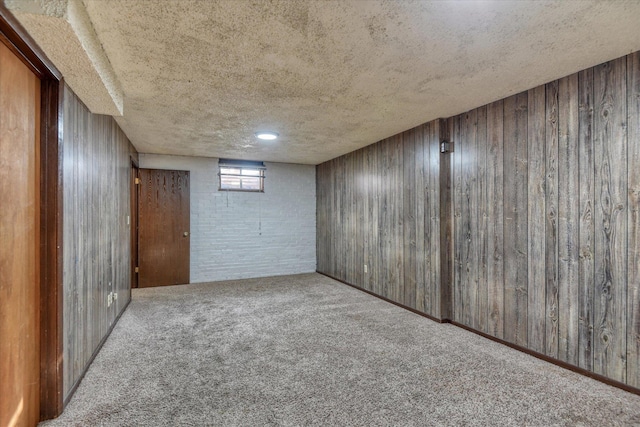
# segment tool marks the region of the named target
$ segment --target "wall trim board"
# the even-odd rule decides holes
[[[622,382],[611,379],[607,377],[562,361],[519,345],[512,343],[477,330],[455,321],[449,320],[444,320],[440,323],[448,323],[483,337],[534,357],[557,366],[582,375],[606,384],[640,396],[640,388],[636,388]]]
[[[20,24],[4,6],[0,3],[0,39],[41,81],[40,172],[40,374],[40,419],[44,420],[56,417],[63,411],[62,384],[62,213],[62,118],[61,99],[63,80],[61,74],[40,49]]]
[[[131,302],[132,298],[129,298],[126,303],[109,328],[107,332],[102,339],[99,344],[94,351],[88,361],[82,373],[74,383],[70,389],[67,396],[64,400],[64,407],[66,407],[69,402],[72,398],[75,392],[81,383],[84,377],[88,371],[91,365],[99,353],[115,327],[118,323],[121,317],[125,312],[129,306]]]
[[[440,319],[415,309],[405,305],[401,303],[396,302],[390,299],[363,288],[350,283],[320,271],[315,271],[317,273],[334,280],[365,293],[409,311],[422,317],[424,317],[432,321],[439,323],[450,323],[450,320],[446,319]]]

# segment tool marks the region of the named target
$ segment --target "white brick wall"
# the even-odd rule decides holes
[[[189,170],[191,186],[191,247],[190,278],[192,283],[223,280],[293,274],[316,271],[316,225],[315,166],[278,163],[266,163],[265,193],[218,192],[218,159],[208,158],[140,154],[140,168]]]

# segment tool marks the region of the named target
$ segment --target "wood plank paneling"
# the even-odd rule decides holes
[[[540,353],[545,353],[546,333],[546,288],[545,265],[545,203],[546,157],[545,153],[546,125],[546,95],[544,85],[528,91],[528,107],[529,111],[528,132],[528,240],[529,244],[528,259],[528,280],[529,284],[528,301],[529,322],[528,326],[529,348]]]
[[[487,216],[489,200],[487,192],[487,185],[488,175],[486,167],[487,163],[488,140],[487,137],[487,106],[478,108],[477,123],[476,145],[477,159],[476,199],[477,209],[477,229],[476,227],[477,241],[476,256],[478,267],[476,288],[477,287],[477,324],[476,329],[482,332],[487,332],[488,306],[488,284],[487,280],[488,268],[488,240],[487,236],[488,222],[488,216]]]
[[[503,143],[504,129],[503,123],[504,117],[503,101],[497,101],[488,106],[487,122],[488,128],[488,143],[487,170],[488,174],[487,191],[489,202],[488,216],[489,220],[487,233],[488,243],[487,255],[488,259],[487,278],[489,305],[489,324],[486,332],[500,339],[504,338],[504,211],[503,188],[504,184],[503,169],[503,157],[504,147]]]
[[[65,87],[63,98],[64,137],[63,172],[64,189],[63,202],[63,282],[64,296],[63,324],[64,398],[68,398],[118,315],[130,300],[130,189],[129,185],[131,156],[137,154],[112,117],[91,114],[69,88]],[[108,307],[107,297],[110,292],[117,293],[117,299]]]
[[[423,140],[424,150],[429,153],[429,199],[425,201],[425,214],[428,212],[430,220],[429,235],[429,268],[426,270],[429,275],[427,280],[430,284],[429,289],[431,294],[429,311],[431,315],[437,318],[442,318],[441,307],[443,303],[447,304],[442,286],[440,260],[441,262],[440,233],[440,194],[441,190],[440,179],[440,167],[441,161],[446,161],[447,156],[441,156],[439,148],[440,138],[440,132],[439,121],[433,121],[422,127],[424,139]]]
[[[453,220],[452,191],[451,170],[454,156],[446,152],[446,154],[438,154],[439,163],[439,174],[437,178],[440,192],[439,198],[440,204],[440,244],[439,248],[440,254],[440,272],[441,276],[440,281],[440,314],[433,316],[443,319],[452,319],[453,269],[452,257],[453,253]],[[451,142],[451,121],[440,119],[437,123],[437,128],[433,133],[437,142]]]
[[[390,204],[393,197],[389,190],[392,186],[391,180],[392,178],[390,171],[391,155],[392,151],[389,146],[394,143],[393,139],[388,139],[385,144],[378,145],[378,159],[382,167],[381,173],[379,177],[378,187],[380,192],[379,213],[380,255],[378,265],[378,282],[379,286],[378,293],[386,298],[393,299],[390,294],[389,289],[389,281],[392,277],[392,271],[395,266],[392,258],[391,245],[392,225],[391,221]],[[392,289],[395,289],[403,285],[399,283],[395,284],[391,283]]]
[[[545,200],[546,217],[545,232],[546,241],[545,252],[546,292],[546,344],[545,354],[552,357],[557,357],[558,351],[558,267],[557,263],[558,255],[558,231],[557,222],[558,200],[558,177],[557,173],[558,145],[558,81],[546,84],[546,175]],[[530,203],[536,202],[532,199]]]
[[[416,309],[440,318],[447,318],[500,339],[638,388],[640,384],[640,119],[640,53],[635,53],[439,122],[432,122],[356,152],[369,179],[365,199],[367,214],[362,232],[368,262],[376,265],[363,286],[412,308],[415,287]],[[331,161],[318,167],[318,179],[331,198],[346,190],[330,180],[340,178],[339,163]],[[318,236],[331,229],[331,238],[345,242],[343,226],[335,227],[339,213],[329,205],[327,215],[319,216]],[[343,263],[342,253],[330,251],[319,252],[319,268],[332,262]],[[445,135],[456,143],[454,152],[443,156],[437,151],[438,139]],[[445,303],[443,286],[450,282],[451,293]],[[450,303],[451,312],[437,309]],[[451,230],[449,245],[446,239],[447,225]],[[448,261],[451,269],[449,278],[444,268]]]
[[[558,214],[558,304],[560,308],[558,315],[558,359],[574,365],[578,365],[578,275],[579,253],[579,196],[579,155],[578,138],[579,134],[578,95],[578,75],[574,74],[559,81],[559,114],[558,193],[564,196],[559,197]]]
[[[369,201],[369,209],[371,217],[371,221],[367,229],[370,242],[369,255],[371,260],[370,271],[369,269],[370,285],[369,290],[379,295],[381,294],[381,287],[379,270],[381,270],[382,262],[380,258],[381,253],[380,226],[380,198],[381,194],[380,181],[381,172],[378,165],[379,151],[378,146],[374,146],[367,149],[369,156],[369,169],[367,170],[370,180],[370,191],[368,195]],[[323,254],[326,256],[331,256],[331,254]]]
[[[504,215],[505,281],[504,299],[505,307],[510,307],[505,312],[505,324],[510,326],[504,330],[505,339],[516,344],[526,346],[528,342],[528,323],[527,300],[528,282],[527,273],[528,269],[527,224],[528,207],[527,192],[527,107],[528,103],[526,93],[522,93],[508,98],[504,101],[504,172],[505,176],[504,197]]]
[[[580,205],[579,222],[579,278],[578,301],[579,307],[578,366],[588,370],[593,370],[593,322],[594,268],[594,217],[593,212],[595,196],[594,189],[594,168],[593,111],[593,68],[579,73],[579,174],[580,190],[579,201]]]
[[[629,122],[628,127],[628,154],[627,160],[628,179],[628,247],[627,258],[628,264],[628,276],[627,305],[629,309],[627,316],[628,321],[627,332],[627,383],[632,386],[640,388],[640,166],[640,52],[627,56],[627,84],[628,98],[627,102]]]
[[[431,134],[431,122],[419,128],[420,133],[419,137],[421,142],[423,152],[423,156],[421,160],[421,166],[423,173],[423,180],[421,189],[422,203],[422,216],[420,221],[424,229],[424,235],[431,235],[433,227],[430,219],[433,190],[432,171],[430,142]],[[437,301],[434,301],[434,294],[436,285],[433,281],[433,259],[436,248],[424,241],[424,254],[423,258],[424,272],[423,282],[425,288],[423,296],[423,304],[425,312],[431,313],[433,316],[437,316],[436,311],[436,307]]]
[[[638,313],[638,204],[639,196],[638,172],[640,67],[637,53],[598,66],[513,96],[487,107],[486,179],[482,170],[483,141],[463,123],[474,114],[469,112],[451,118],[456,140],[453,171],[454,241],[455,276],[454,319],[481,332],[482,319],[469,318],[470,304],[478,304],[477,315],[484,311],[482,298],[475,298],[463,288],[476,278],[482,287],[482,258],[487,257],[488,334],[622,382],[637,386],[640,319]],[[477,266],[469,256],[469,232],[474,235],[474,210],[466,188],[476,172],[480,181],[487,180],[486,196],[481,186],[477,187],[479,200],[478,207],[487,206],[487,251],[480,250]]]
[[[594,67],[594,87],[595,103],[594,128],[596,144],[595,156],[596,160],[595,186],[596,192],[595,222],[597,229],[595,243],[595,278],[596,282],[594,316],[594,371],[598,373],[619,381],[626,381],[626,329],[627,271],[626,267],[627,247],[627,175],[622,172],[627,170],[626,133],[627,112],[626,107],[626,57]]]
[[[429,175],[425,173],[425,156],[429,155],[425,148],[424,138],[425,132],[425,126],[421,126],[412,132],[413,141],[415,145],[415,157],[406,164],[412,164],[411,168],[414,172],[415,186],[415,235],[416,243],[415,266],[416,282],[415,305],[413,308],[423,312],[432,308],[426,304],[430,289],[427,285],[428,279],[429,269],[427,265],[429,261],[426,255],[430,248],[427,246],[424,237],[429,224],[425,224],[426,213],[425,208],[429,209],[425,202],[425,193],[428,186]]]
[[[440,315],[440,268],[440,207],[439,165],[440,161],[438,127],[432,122],[317,166],[317,183],[318,271],[363,288],[398,303],[433,316]]]
[[[416,271],[417,255],[416,232],[416,206],[417,202],[416,197],[417,192],[415,167],[403,167],[401,171],[403,172],[403,208],[404,215],[403,230],[404,288],[402,300],[402,304],[412,308],[416,308],[416,294],[417,280]],[[405,132],[403,140],[403,164],[413,164],[416,156],[416,140],[415,136],[416,130],[412,130]]]
[[[355,189],[354,174],[354,155],[351,153],[345,156],[344,161],[345,172],[344,183],[344,200],[343,205],[345,233],[345,246],[343,246],[345,261],[345,269],[343,273],[344,280],[348,282],[352,282],[357,274],[355,270],[355,227],[355,211],[356,205],[354,202],[353,194]]]
[[[453,160],[452,175],[454,178],[452,182],[453,190],[453,210],[454,214],[453,223],[453,285],[452,308],[452,320],[461,321],[463,315],[464,307],[468,303],[463,296],[462,279],[462,271],[463,267],[462,250],[464,246],[464,234],[462,230],[462,216],[463,194],[462,174],[463,166],[463,154],[464,150],[461,137],[461,116],[455,116],[451,121],[451,135],[455,145],[453,156]]]
[[[475,186],[477,168],[476,141],[477,111],[473,110],[463,116],[461,128],[461,138],[468,142],[462,152],[462,160],[464,167],[462,167],[462,196],[461,203],[462,221],[461,225],[462,241],[461,257],[462,261],[461,293],[463,300],[467,302],[462,308],[462,316],[461,323],[468,325],[475,328],[477,323],[477,302],[476,298],[477,290],[477,278],[478,274],[476,249],[477,245],[477,237],[476,233],[477,223],[477,196]]]

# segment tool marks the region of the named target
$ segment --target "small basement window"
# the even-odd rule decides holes
[[[219,159],[219,191],[226,191],[264,192],[264,181],[266,168],[263,162],[225,159]]]

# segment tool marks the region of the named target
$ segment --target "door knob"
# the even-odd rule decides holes
[[[188,237],[189,233],[190,232],[185,231],[183,234],[184,237]]]

